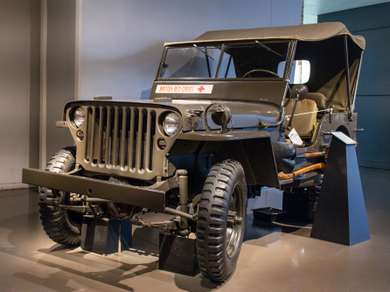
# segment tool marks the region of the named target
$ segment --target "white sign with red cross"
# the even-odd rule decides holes
[[[155,93],[160,94],[211,94],[213,90],[214,85],[207,84],[193,85],[188,84],[184,85],[170,84],[158,84],[156,88]]]

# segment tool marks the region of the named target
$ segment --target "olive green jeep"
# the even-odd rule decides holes
[[[354,111],[357,82],[365,43],[362,37],[351,35],[342,23],[325,23],[321,24],[271,28],[215,31],[207,32],[192,41],[165,44],[161,62],[148,100],[117,101],[101,99],[72,101],[65,106],[63,125],[69,129],[75,144],[61,150],[51,158],[45,170],[24,169],[23,182],[41,187],[40,213],[43,226],[49,237],[58,243],[71,246],[80,244],[80,228],[83,215],[111,218],[127,218],[133,224],[155,227],[179,236],[196,238],[197,257],[202,274],[214,282],[224,282],[234,271],[244,236],[248,198],[260,195],[261,187],[271,187],[298,193],[303,190],[317,194],[322,182],[332,131],[341,131],[355,139],[357,115]]]

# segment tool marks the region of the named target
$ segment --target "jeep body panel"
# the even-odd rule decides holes
[[[177,154],[175,146],[183,141],[202,142],[202,152],[225,153],[225,157],[234,157],[243,164],[244,168],[248,171],[248,178],[252,184],[258,184],[278,187],[276,166],[272,148],[271,139],[275,138],[272,130],[259,128],[259,121],[267,116],[270,123],[277,123],[280,118],[279,108],[274,105],[258,103],[246,103],[231,101],[219,101],[231,108],[233,115],[233,124],[235,128],[223,133],[218,129],[206,131],[201,119],[197,129],[187,127],[188,111],[197,110],[204,112],[211,102],[210,100],[192,103],[188,100],[182,104],[171,101],[147,101],[80,101],[68,103],[65,108],[65,120],[71,132],[76,145],[76,163],[87,171],[110,175],[114,175],[136,179],[149,180],[151,185],[156,178],[166,178],[172,176],[177,168],[168,160]],[[133,169],[131,169],[128,157],[122,160],[122,155],[127,156],[120,149],[129,147],[128,136],[124,135],[126,141],[123,142],[120,133],[121,129],[119,125],[121,120],[126,118],[120,113],[121,109],[125,112],[128,108],[146,109],[153,110],[156,115],[154,120],[156,124],[153,137],[146,148],[151,150],[145,154],[141,148],[137,148],[132,155],[150,155],[149,159],[152,166],[148,169],[136,167],[136,162],[132,162]],[[113,120],[118,120],[117,147],[116,164],[112,163],[113,157],[109,158],[111,163],[105,163],[103,158],[105,150],[103,141],[107,135],[104,126],[99,123],[107,123],[96,118],[105,108],[110,108],[111,114],[119,116]],[[168,137],[162,133],[159,116],[167,112],[175,111],[180,114],[182,118],[181,132],[174,136]],[[85,107],[89,113],[84,127],[78,128],[73,125],[70,117],[73,110],[79,107]],[[248,114],[250,109],[253,113],[252,117],[243,122],[240,115],[243,111]],[[165,149],[158,148],[159,139],[163,139],[165,143]],[[92,129],[89,119],[97,120]],[[131,124],[124,122],[129,133]],[[225,158],[217,154],[216,158],[220,160]],[[97,147],[98,143],[102,144],[101,148]],[[80,130],[84,133],[80,136]],[[111,134],[115,132],[115,127]]]

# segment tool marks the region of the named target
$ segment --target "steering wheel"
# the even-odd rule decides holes
[[[277,73],[276,73],[272,71],[264,69],[253,69],[245,73],[242,77],[243,78],[245,78],[254,73],[259,72],[266,73],[275,77],[281,78],[280,77]]]

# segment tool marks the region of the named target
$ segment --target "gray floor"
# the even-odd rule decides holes
[[[228,282],[220,287],[216,287],[198,276],[194,278],[157,270],[155,257],[127,252],[120,256],[114,255],[105,257],[85,253],[78,249],[74,250],[62,249],[47,238],[41,229],[36,211],[36,195],[27,191],[0,192],[0,291],[184,291],[208,291],[212,289],[223,291],[390,291],[390,229],[387,224],[390,220],[390,172],[371,169],[361,169],[366,197],[370,228],[372,239],[368,242],[349,247],[308,238],[307,231],[301,230],[291,233],[284,233],[279,230],[265,230],[251,226],[248,231],[249,239],[244,243],[236,272]]]

